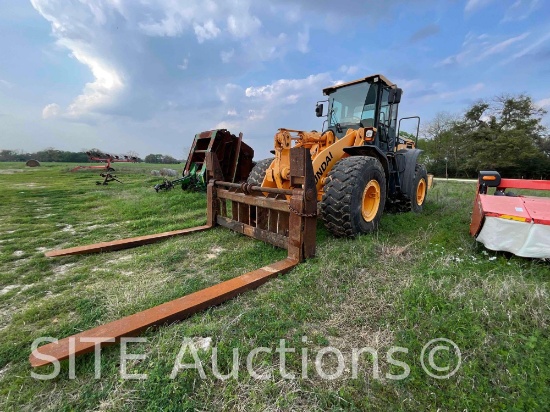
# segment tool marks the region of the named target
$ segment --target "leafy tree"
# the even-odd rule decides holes
[[[180,163],[179,161],[171,156],[167,155],[157,154],[149,154],[144,159],[146,163],[161,164],[176,164]]]
[[[492,103],[480,103],[475,105],[466,113],[464,124],[469,131],[466,135],[469,144],[464,147],[466,169],[472,169],[476,171],[482,169],[492,169],[500,171],[503,175],[518,177],[536,177],[544,174],[548,167],[549,160],[542,150],[542,144],[545,139],[545,129],[541,122],[545,111],[535,106],[529,96],[521,95],[516,97],[504,96],[497,96]]]
[[[550,144],[546,129],[542,124],[542,118],[546,112],[542,109],[536,107],[529,96],[522,95],[514,96],[498,96],[490,102],[480,101],[469,107],[461,118],[440,114],[424,128],[423,134],[428,143],[422,148],[428,152],[428,169],[437,175],[444,175],[447,169],[450,176],[473,177],[477,175],[478,171],[490,169],[499,171],[503,175],[509,177],[527,177],[540,178],[550,175]]]
[[[150,154],[146,156],[145,155],[144,161],[147,163],[158,164],[162,163],[163,157],[163,155],[159,154]]]
[[[168,164],[178,164],[180,163],[179,160],[178,160],[171,156],[167,155],[165,155],[163,159],[163,163]]]

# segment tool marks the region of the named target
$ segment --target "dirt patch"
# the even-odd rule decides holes
[[[210,254],[209,252],[206,256],[208,260],[214,259],[218,257],[225,249],[221,247],[217,246],[210,248]]]
[[[0,378],[1,380],[3,376],[11,367],[11,363],[6,364],[1,370],[0,368]]]
[[[22,285],[9,285],[0,290],[0,295],[2,295],[6,294],[12,290],[13,290],[21,286]]]
[[[48,218],[52,216],[55,216],[55,214],[53,214],[49,213],[51,214],[39,215],[41,216],[36,216],[37,219],[44,219]]]
[[[32,189],[43,189],[47,187],[48,186],[42,186],[37,183],[31,182],[30,183],[26,183],[16,184],[12,185],[15,187],[24,187]]]
[[[26,170],[20,169],[2,169],[4,170],[0,170],[0,175],[2,174],[6,175],[10,175],[12,174],[24,172]]]
[[[112,265],[123,262],[131,260],[133,256],[131,255],[126,255],[113,259],[109,260],[104,263],[107,265]]]
[[[84,225],[84,229],[89,231],[101,228],[107,228],[116,227],[120,225],[117,223],[113,223],[111,224],[96,224],[88,226]]]
[[[16,261],[13,263],[15,267],[19,267],[24,265],[30,262],[31,259],[29,258],[25,259],[20,259]]]
[[[19,257],[23,256],[25,252],[21,250],[18,250],[14,252],[13,255],[14,256]]]
[[[203,338],[201,337],[196,337],[192,338],[193,343],[196,349],[203,350],[207,350],[211,347],[212,343],[212,338],[210,337]]]
[[[74,229],[72,225],[66,224],[64,225],[57,225],[58,227],[62,227],[61,230],[63,232],[69,233],[73,235],[77,234],[76,233],[76,230]]]
[[[56,275],[62,275],[66,273],[67,271],[76,265],[76,263],[66,263],[68,264],[61,265],[54,268],[53,269],[53,273]]]

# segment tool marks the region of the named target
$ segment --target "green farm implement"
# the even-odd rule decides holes
[[[206,191],[207,183],[207,172],[205,159],[207,153],[213,153],[217,159],[223,175],[223,180],[235,183],[246,181],[254,165],[253,160],[254,152],[252,148],[242,141],[242,132],[237,137],[224,128],[200,133],[196,135],[188,157],[181,178],[172,181],[166,180],[162,183],[155,185],[155,190],[170,190],[180,184],[183,190],[198,191]]]

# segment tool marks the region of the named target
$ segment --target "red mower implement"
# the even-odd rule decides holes
[[[540,197],[519,195],[506,191],[506,189],[517,189],[550,191],[550,181],[544,180],[504,179],[495,171],[481,171],[479,175],[478,186],[469,233],[490,250],[510,252],[518,256],[534,258],[550,258],[550,197]],[[488,188],[495,188],[494,194],[488,194]]]
[[[115,171],[115,169],[111,167],[111,163],[134,163],[138,161],[138,157],[122,155],[122,156],[98,153],[94,152],[86,152],[87,155],[90,161],[95,162],[104,163],[101,165],[94,165],[78,166],[70,170],[72,172],[83,169],[98,169],[105,170],[109,172]]]

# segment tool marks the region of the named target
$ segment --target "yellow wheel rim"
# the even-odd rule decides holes
[[[362,208],[362,215],[365,221],[369,222],[373,220],[376,216],[380,205],[380,200],[381,192],[379,183],[373,179],[367,183],[363,193]]]
[[[424,201],[426,193],[426,182],[424,178],[422,178],[419,182],[417,187],[416,196],[417,205],[422,205]]]

